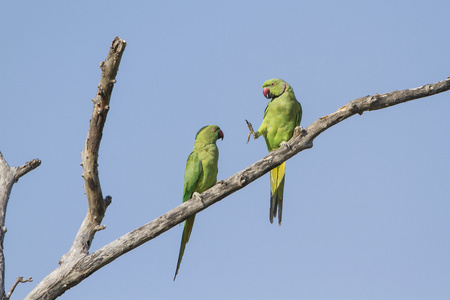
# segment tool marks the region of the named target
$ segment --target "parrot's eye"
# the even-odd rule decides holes
[[[216,130],[216,128],[212,128],[212,131],[215,132]]]
[[[272,81],[271,86],[274,86],[274,82],[273,83]]]

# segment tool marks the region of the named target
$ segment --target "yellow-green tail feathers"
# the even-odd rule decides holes
[[[190,237],[194,222],[195,218],[195,214],[194,216],[190,217],[185,221],[180,248],[177,265],[175,274],[173,280],[175,281],[179,269],[186,245],[188,242]]]
[[[279,166],[275,168],[270,171],[270,183],[271,187],[270,208],[270,222],[273,223],[273,218],[277,216],[277,210],[278,212],[278,224],[281,225],[282,219],[283,194],[285,178],[285,162]]]

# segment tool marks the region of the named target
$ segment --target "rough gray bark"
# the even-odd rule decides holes
[[[48,275],[25,299],[54,299],[96,271],[129,251],[154,238],[190,217],[254,181],[293,156],[304,150],[312,147],[314,139],[321,133],[336,124],[356,114],[361,114],[365,111],[380,109],[450,90],[450,78],[436,83],[425,85],[420,87],[378,95],[362,97],[351,101],[333,113],[318,119],[305,129],[297,127],[293,137],[289,142],[290,147],[283,147],[270,153],[262,159],[225,180],[220,181],[210,189],[201,194],[200,198],[193,198],[152,221],[128,233],[90,254],[88,252],[93,236],[97,230],[102,229],[100,223],[110,199],[103,200],[96,168],[98,145],[90,153],[87,147],[90,141],[89,134],[83,154],[83,175],[85,179],[85,187],[89,202],[89,210],[71,249],[63,258],[60,267]],[[96,129],[96,137],[101,138],[101,128],[103,127],[105,115],[101,126]],[[86,168],[89,160],[85,155],[89,155],[94,168]],[[97,105],[94,100],[94,118]],[[89,200],[91,193],[94,198]]]
[[[8,165],[1,152],[0,153],[0,299],[8,299],[12,293],[13,289],[5,296],[5,259],[3,251],[4,247],[3,246],[6,229],[5,224],[6,210],[12,188],[15,183],[24,175],[39,166],[41,162],[39,159],[35,159],[19,167],[11,167]],[[14,288],[15,288],[20,281],[14,284]]]

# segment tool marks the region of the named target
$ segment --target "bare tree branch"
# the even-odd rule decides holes
[[[38,167],[41,163],[42,162],[38,159],[34,159],[21,166],[16,168],[16,172],[15,177],[16,183],[19,179],[19,178],[26,174],[32,170]]]
[[[362,97],[351,101],[333,113],[318,119],[305,129],[297,127],[292,138],[289,142],[290,148],[284,147],[271,152],[267,156],[228,178],[220,181],[210,189],[201,194],[200,198],[193,198],[152,221],[126,234],[96,251],[79,257],[75,264],[70,263],[70,268],[62,268],[65,264],[50,274],[45,280],[49,279],[45,286],[37,286],[25,299],[54,299],[68,289],[74,286],[93,273],[122,255],[132,250],[182,222],[192,215],[196,214],[231,194],[241,189],[298,153],[313,146],[313,140],[322,132],[336,124],[356,114],[361,114],[365,111],[380,109],[450,90],[450,78],[439,82],[401,91],[396,91],[380,95]],[[64,273],[59,276],[55,276],[55,272]]]
[[[33,281],[31,277],[28,278],[24,280],[23,277],[17,277],[16,281],[15,282],[8,293],[6,294],[4,299],[6,300],[10,299],[10,298],[16,287],[19,283],[33,282],[31,281]]]
[[[126,46],[126,42],[117,36],[113,41],[106,59],[99,64],[102,71],[101,77],[96,96],[93,100],[93,110],[84,149],[81,154],[83,171],[82,176],[85,182],[84,186],[89,206],[87,214],[75,238],[71,248],[61,259],[60,264],[77,256],[88,253],[90,247],[95,234],[99,229],[106,210],[111,201],[111,197],[103,198],[98,172],[98,155],[103,129],[109,109],[109,105],[111,96],[122,55]]]
[[[76,270],[87,270],[90,274],[127,252],[150,240],[210,206],[254,181],[293,156],[304,150],[312,147],[314,139],[325,130],[357,113],[361,114],[365,111],[377,110],[412,100],[433,95],[450,90],[450,78],[446,80],[412,89],[359,98],[352,101],[335,112],[319,119],[303,130],[297,126],[293,137],[289,142],[291,148],[283,147],[271,152],[265,157],[225,180],[220,181],[210,189],[201,194],[201,199],[193,198],[152,221],[126,234],[82,259],[78,265]]]
[[[59,283],[66,279],[78,261],[88,254],[93,239],[96,232],[105,228],[101,223],[107,208],[111,202],[111,196],[103,197],[98,172],[98,154],[104,126],[109,108],[110,99],[121,59],[126,46],[126,41],[116,36],[112,43],[105,61],[100,63],[100,67],[102,71],[101,77],[96,96],[93,100],[93,109],[85,145],[81,155],[83,171],[82,176],[85,182],[84,187],[88,202],[88,210],[84,220],[81,225],[70,249],[60,260],[60,267],[54,270],[35,287],[25,299],[54,299],[63,294],[66,290],[80,282],[85,276],[77,280],[73,281],[68,285],[60,285]]]
[[[11,191],[13,186],[18,180],[22,176],[39,166],[41,162],[39,159],[35,159],[19,167],[11,167],[8,165],[1,152],[0,153],[0,299],[4,299],[5,295],[5,259],[3,249],[4,238],[7,230],[5,226],[6,211]]]

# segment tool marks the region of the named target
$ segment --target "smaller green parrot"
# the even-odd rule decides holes
[[[183,196],[183,203],[192,198],[197,196],[211,187],[217,182],[218,164],[219,153],[216,144],[216,142],[219,138],[223,140],[224,135],[221,129],[216,125],[211,125],[203,127],[199,130],[196,136],[193,150],[188,157],[186,164],[184,179]],[[195,215],[190,217],[185,221],[184,226],[176,270],[173,281],[175,280],[179,269],[186,245],[189,240],[195,219]]]
[[[250,131],[248,139],[252,133],[255,139],[262,135],[264,136],[269,152],[279,148],[280,146],[284,145],[288,146],[287,142],[292,138],[295,128],[300,125],[302,114],[302,108],[300,104],[296,99],[293,89],[288,83],[281,79],[274,78],[266,81],[263,85],[263,94],[267,99],[271,99],[266,107],[263,120],[261,125],[257,132],[253,132],[251,124],[247,121]],[[270,180],[271,188],[270,193],[271,197],[270,204],[270,222],[273,223],[273,218],[277,216],[277,207],[278,209],[278,222],[281,226],[282,218],[283,196],[285,177],[285,162],[270,171]]]

